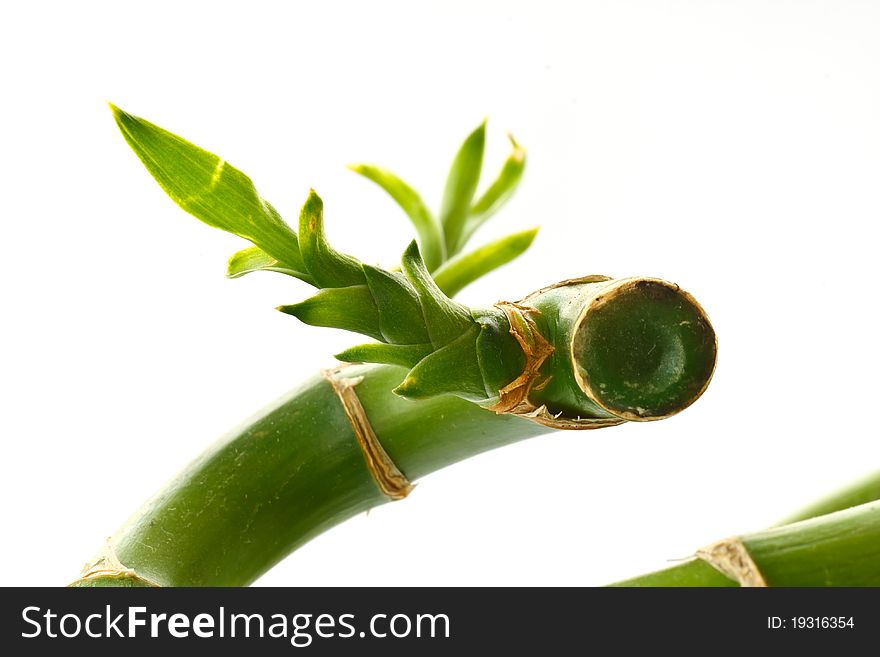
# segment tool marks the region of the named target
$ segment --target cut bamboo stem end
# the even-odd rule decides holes
[[[570,346],[575,378],[584,393],[610,414],[632,421],[649,421],[667,418],[687,408],[706,391],[715,368],[717,352],[717,339],[706,313],[692,296],[673,283],[653,278],[627,278],[606,283],[584,307],[576,323]]]
[[[567,281],[530,296],[527,304],[494,308],[481,315],[449,298],[454,291],[524,251],[534,234],[518,236],[464,256],[455,270],[445,269],[446,292],[429,273],[462,248],[470,235],[512,194],[523,172],[523,150],[512,140],[514,151],[496,181],[477,199],[485,139],[485,122],[465,140],[454,161],[437,221],[415,192],[394,175],[372,167],[357,169],[385,188],[414,220],[426,257],[415,241],[405,250],[401,274],[381,270],[335,250],[325,238],[322,201],[312,190],[294,231],[257,191],[249,177],[220,158],[163,129],[111,106],[123,136],[162,188],[185,211],[207,224],[244,238],[253,244],[230,260],[229,276],[262,270],[283,272],[319,289],[311,299],[279,308],[308,324],[350,330],[381,342],[348,350],[347,355],[386,365],[323,374],[264,410],[206,450],[131,518],[114,537],[113,548],[80,582],[149,582],[169,586],[241,585],[249,583],[284,556],[326,529],[374,506],[404,497],[413,488],[409,481],[469,456],[543,432],[546,428],[583,429],[658,418],[678,411],[702,393],[714,366],[714,334],[707,320],[700,324],[703,336],[712,335],[700,354],[671,336],[688,334],[689,315],[677,315],[647,291],[674,287],[633,278],[632,289],[601,276]],[[671,294],[682,312],[696,307],[685,294]],[[633,311],[627,301],[640,295],[652,310]],[[499,401],[500,416],[477,406]]]
[[[523,349],[526,366],[521,375],[501,390],[499,402],[491,408],[505,412],[515,409],[523,416],[540,408],[543,419],[554,421],[557,428],[584,428],[625,421],[646,421],[663,419],[686,409],[706,391],[714,371],[717,357],[717,338],[706,313],[692,296],[676,285],[656,278],[637,277],[614,280],[604,276],[592,276],[564,281],[542,289],[513,304],[498,304],[510,325],[510,331]],[[533,337],[544,337],[545,348]]]

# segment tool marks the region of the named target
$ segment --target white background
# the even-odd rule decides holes
[[[165,197],[123,142],[104,103],[107,99],[212,150],[246,172],[290,221],[312,185],[324,197],[330,239],[367,262],[392,263],[411,236],[404,217],[383,193],[342,166],[364,159],[404,175],[436,208],[449,162],[462,138],[487,114],[490,118],[486,170],[493,173],[506,155],[504,132],[510,129],[529,150],[529,167],[518,195],[476,238],[476,243],[539,223],[543,229],[528,256],[462,293],[474,306],[516,297],[555,280],[592,273],[659,276],[680,283],[705,305],[720,337],[720,357],[714,382],[697,405],[671,420],[592,432],[547,435],[472,459],[424,479],[409,499],[373,510],[312,541],[261,580],[260,584],[547,585],[601,584],[663,566],[716,539],[765,526],[828,491],[880,466],[876,419],[878,223],[880,203],[880,4],[868,2],[445,2],[440,3],[116,2],[5,3],[0,17],[2,236],[2,377],[0,381],[2,585],[63,585],[142,501],[215,437],[331,360],[330,355],[358,339],[340,332],[310,328],[272,309],[309,294],[300,282],[270,273],[225,281],[225,258],[243,243],[190,218]]]

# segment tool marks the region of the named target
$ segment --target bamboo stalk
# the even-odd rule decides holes
[[[315,377],[223,437],[173,479],[114,535],[110,543],[118,561],[145,580],[163,586],[246,586],[289,553],[313,537],[350,517],[391,500],[381,492],[367,466],[348,417],[327,378]],[[470,456],[548,431],[540,425],[510,416],[498,415],[456,397],[442,396],[414,403],[390,393],[405,370],[391,366],[351,366],[340,373],[349,380],[364,377],[355,390],[374,429],[392,460],[411,481]],[[120,585],[132,580],[115,574],[81,580],[80,585]]]
[[[454,161],[439,225],[409,185],[377,167],[354,167],[389,192],[413,220],[431,257],[426,262],[416,241],[405,250],[401,272],[369,266],[332,248],[323,232],[323,201],[311,191],[295,232],[257,192],[251,180],[224,160],[152,124],[113,107],[122,134],[160,185],[181,208],[208,224],[247,238],[254,244],[230,259],[230,278],[263,269],[288,274],[319,289],[313,298],[278,308],[308,324],[346,329],[372,337],[378,342],[353,347],[337,358],[379,364],[346,366],[314,378],[221,439],[185,469],[128,521],[74,584],[78,586],[194,586],[247,584],[313,536],[356,514],[408,494],[415,479],[464,458],[556,428],[591,429],[666,417],[688,406],[705,391],[715,366],[716,336],[701,306],[678,286],[657,279],[592,276],[549,285],[519,302],[501,302],[487,309],[469,309],[447,295],[524,251],[533,237],[502,240],[447,263],[438,279],[452,286],[445,292],[431,274],[448,256],[459,252],[472,232],[513,193],[525,161],[519,144],[494,184],[474,203],[481,164],[485,123],[470,135]]]
[[[862,478],[843,488],[821,499],[789,516],[777,524],[784,525],[831,513],[880,499],[880,470]]]
[[[740,544],[760,577],[760,585],[780,587],[835,586],[880,586],[880,502],[875,501],[850,508],[732,539],[722,545]],[[684,562],[666,569],[617,583],[613,586],[637,587],[680,586],[735,586],[743,583],[744,569],[735,567],[722,574],[704,559]]]
[[[627,386],[616,384],[592,398],[575,381],[577,375],[587,377],[611,363],[651,349],[665,354],[665,347],[652,344],[658,335],[691,334],[689,327],[680,327],[680,312],[697,313],[685,297],[662,295],[659,308],[674,310],[643,337],[626,340],[621,352],[605,347],[596,369],[593,353],[574,356],[579,327],[595,306],[595,299],[621,287],[616,282],[605,280],[554,287],[554,299],[535,302],[545,311],[519,329],[527,364],[490,409],[452,395],[428,395],[416,402],[394,393],[413,379],[413,372],[397,366],[350,366],[313,380],[227,435],[174,479],[119,531],[77,585],[154,584],[164,586],[246,585],[286,555],[322,531],[358,513],[407,494],[411,481],[472,455],[542,433],[549,427],[585,429],[614,425],[630,419],[657,419],[645,410],[628,418],[610,395],[615,389],[633,395]],[[658,413],[670,414],[688,405],[705,387],[714,365],[714,338],[707,352],[704,341],[666,354],[667,367],[656,368],[659,374],[637,373],[639,385],[649,391],[645,401],[627,397],[627,403],[653,408],[656,387],[679,406],[660,405]],[[641,307],[653,307],[650,294],[634,305],[625,293],[620,308],[611,303],[600,306],[614,315],[613,330],[641,334],[646,322]],[[539,407],[529,394],[535,381],[555,380],[557,385],[535,386]],[[535,344],[544,344],[552,358],[535,358]],[[493,358],[493,344],[481,343],[482,360]],[[554,302],[572,316],[554,318]],[[557,351],[549,347],[542,330],[561,346]],[[510,342],[513,324],[504,325]],[[456,381],[454,370],[446,378]],[[667,370],[679,373],[670,379]]]
[[[805,532],[799,523],[856,507],[866,510],[870,504],[880,499],[880,472],[875,472],[819,500],[795,513],[776,525],[780,529],[794,524],[781,534],[809,546],[811,526]],[[619,582],[611,586],[737,586],[738,582],[723,574],[703,559],[692,559],[667,568]],[[865,512],[848,518],[846,523],[832,523],[825,527],[847,532],[852,530],[870,535],[871,528],[858,526],[860,522],[878,522],[876,513]],[[864,579],[855,575],[853,584],[833,584],[837,586],[868,586],[874,571],[870,569],[864,573]],[[807,586],[810,584],[799,584],[789,572],[789,580],[779,586]],[[819,571],[827,567],[818,557],[811,565],[814,570]],[[880,560],[880,547],[871,559]],[[838,557],[844,561],[849,556],[842,551]],[[809,575],[801,573],[801,581],[807,582]],[[802,559],[808,563],[810,559]]]

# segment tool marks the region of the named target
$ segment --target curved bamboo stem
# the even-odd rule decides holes
[[[102,572],[74,584],[87,586],[139,584],[134,573],[145,582],[163,586],[237,586],[249,584],[292,551],[334,525],[389,500],[376,483],[338,395],[325,377],[315,377],[230,432],[184,469],[130,519],[109,541],[120,572]],[[390,392],[405,371],[395,366],[351,366],[341,373],[350,380],[364,377],[354,388],[372,427],[389,457],[410,481],[478,453],[546,432],[546,427],[507,415],[499,415],[453,396],[444,396],[418,402],[407,401]]]

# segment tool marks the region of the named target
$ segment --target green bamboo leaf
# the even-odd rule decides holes
[[[476,338],[480,331],[478,325],[474,324],[455,340],[421,360],[413,367],[404,380],[393,392],[403,397],[411,399],[424,399],[438,395],[451,393],[473,401],[485,400],[488,396],[478,362],[476,350]]]
[[[365,285],[323,289],[312,297],[298,304],[279,306],[278,310],[296,317],[301,321],[309,325],[342,329],[362,334],[379,340],[383,340],[380,324],[379,314],[372,296]]]
[[[437,285],[447,296],[452,297],[469,284],[495,269],[513,260],[527,250],[533,241],[538,231],[537,227],[506,236],[445,263],[433,276]]]
[[[281,262],[298,271],[304,270],[296,234],[284,222],[272,206],[259,195],[249,177],[217,156],[145,120],[127,113],[111,104],[110,108],[126,141],[165,192],[183,209],[205,223],[247,239]]]
[[[430,271],[434,271],[446,258],[444,239],[440,225],[430,212],[417,192],[410,186],[390,171],[368,164],[355,164],[349,166],[350,169],[374,182],[387,192],[407,214],[415,228],[419,238],[420,246],[426,265]]]
[[[414,344],[410,345],[394,344],[371,343],[352,347],[334,356],[339,360],[345,362],[356,362],[398,365],[410,368],[432,352],[432,346],[428,344]]]
[[[417,244],[413,240],[402,257],[402,266],[405,274],[418,293],[425,324],[432,344],[437,348],[454,340],[475,324],[467,307],[452,301],[443,294],[429,274],[421,258]]]
[[[474,203],[462,234],[462,244],[466,243],[477,229],[506,203],[515,191],[522,177],[525,167],[525,151],[515,140],[512,135],[507,135],[513,148],[496,179],[479,200]]]
[[[228,262],[226,276],[232,279],[257,271],[271,271],[290,275],[314,286],[314,280],[307,274],[296,270],[281,263],[258,247],[254,246],[240,250],[231,256]]]
[[[441,223],[444,228],[447,256],[455,255],[463,245],[462,237],[471,209],[471,204],[478,185],[481,171],[485,142],[485,134],[486,120],[468,136],[460,148],[453,162],[447,180],[440,215]]]
[[[363,264],[363,269],[369,289],[379,310],[381,328],[385,341],[397,344],[411,344],[424,343],[430,341],[416,290],[400,272],[390,272]]]
[[[309,273],[321,288],[338,288],[364,284],[365,279],[360,262],[350,256],[336,251],[327,241],[323,225],[323,202],[314,190],[310,190],[309,196],[302,208],[299,221],[299,239],[302,258]]]

